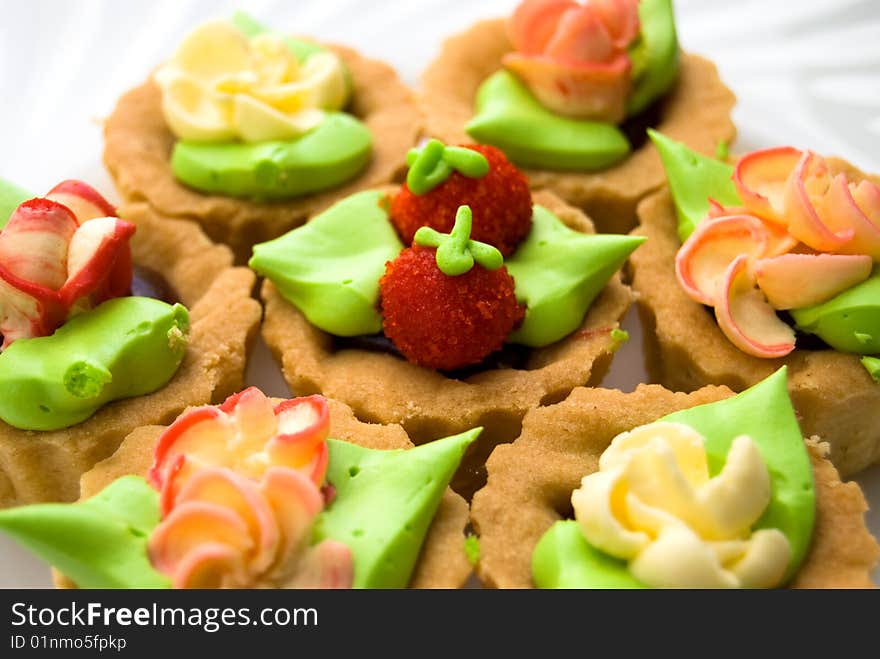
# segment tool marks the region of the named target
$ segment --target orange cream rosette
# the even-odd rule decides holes
[[[552,111],[575,118],[619,122],[624,118],[626,102],[631,88],[631,62],[627,49],[639,34],[638,0],[591,0],[586,5],[569,0],[527,0],[520,4],[508,22],[508,33],[515,50],[504,56],[503,64],[526,84],[542,104]]]
[[[732,178],[744,207],[728,209],[714,202],[708,216],[683,244],[676,257],[676,273],[681,286],[693,300],[714,307],[719,326],[731,342],[750,355],[767,358],[783,357],[796,348],[794,330],[775,313],[820,304],[867,279],[880,258],[880,187],[867,180],[852,181],[844,174],[832,176],[824,159],[816,154],[786,146],[752,152],[739,159]]]
[[[180,417],[160,438],[149,480],[159,490],[162,520],[149,538],[149,556],[156,569],[170,577],[175,588],[253,587],[350,587],[353,579],[353,562],[349,547],[329,539],[310,547],[312,524],[325,505],[322,491],[328,456],[329,413],[326,400],[319,396],[287,400],[276,405],[255,387],[231,397],[221,406],[196,408]]]

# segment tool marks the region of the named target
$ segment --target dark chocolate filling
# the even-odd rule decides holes
[[[665,98],[661,97],[646,108],[641,112],[625,119],[623,123],[619,125],[620,130],[624,133],[633,150],[640,149],[648,140],[647,129],[652,128],[656,128],[661,123],[664,112]]]
[[[161,273],[143,266],[133,265],[133,271],[131,293],[132,296],[146,297],[163,301],[169,304],[173,304],[181,301],[178,294]]]
[[[501,349],[491,354],[479,363],[451,371],[438,371],[448,379],[463,380],[485,370],[509,368],[520,370],[526,370],[531,348],[514,344],[505,344]],[[340,337],[334,336],[333,350],[337,351],[349,349],[373,352],[390,355],[403,360],[405,358],[393,343],[382,333],[372,335],[364,335],[353,337]]]

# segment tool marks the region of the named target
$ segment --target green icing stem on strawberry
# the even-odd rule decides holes
[[[136,226],[116,217],[116,209],[91,187],[81,181],[64,181],[51,190],[47,197],[28,200],[17,207],[0,235],[0,332],[4,337],[3,349],[18,339],[50,335],[71,316],[94,307],[106,300],[127,294],[131,286],[132,268],[129,242]]]

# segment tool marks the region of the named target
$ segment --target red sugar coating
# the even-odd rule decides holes
[[[527,235],[531,227],[532,215],[532,201],[527,178],[509,162],[499,149],[486,145],[461,145],[485,155],[490,165],[488,174],[480,178],[469,178],[455,170],[445,182],[423,195],[414,195],[405,183],[392,202],[391,219],[405,244],[411,244],[416,231],[423,226],[429,226],[442,233],[448,233],[453,229],[457,208],[462,205],[470,205],[473,215],[472,239],[494,245],[506,257],[513,253],[518,245]]]
[[[443,274],[436,265],[436,249],[416,246],[403,251],[397,259],[386,264],[386,272],[380,282],[384,332],[409,361],[430,369],[451,370],[477,363],[501,347],[508,334],[522,321],[525,310],[516,302],[513,279],[504,267],[490,272],[477,264],[464,275],[453,277]]]

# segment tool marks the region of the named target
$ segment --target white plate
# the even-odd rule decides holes
[[[82,178],[108,192],[113,186],[101,165],[101,118],[108,114],[120,93],[142,81],[192,27],[207,19],[226,16],[239,7],[280,28],[350,45],[361,51],[396,65],[407,83],[416,84],[419,73],[436,54],[443,37],[463,29],[479,18],[508,14],[516,0],[483,0],[467,3],[444,0],[385,0],[379,3],[350,0],[271,1],[149,0],[118,2],[101,0],[4,2],[0,32],[0,143],[5,150],[0,162],[0,175],[39,192],[66,178]],[[876,0],[741,0],[681,0],[676,3],[680,40],[685,49],[709,56],[718,63],[724,80],[738,93],[739,101],[734,113],[740,136],[736,150],[787,143],[845,157],[868,171],[880,171],[880,16]],[[0,587],[50,587],[46,566],[0,536]],[[629,390],[645,379],[636,314],[629,315],[626,326],[634,337],[617,355],[604,385]],[[265,347],[259,344],[248,370],[248,381],[275,395],[287,395],[287,389]],[[873,533],[880,536],[880,466],[857,477],[874,509],[867,517]]]

